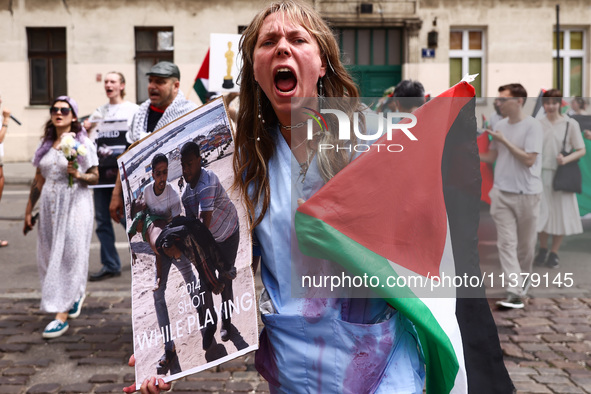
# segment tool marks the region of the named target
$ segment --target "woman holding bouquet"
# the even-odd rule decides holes
[[[56,313],[54,320],[48,324],[43,333],[43,338],[55,338],[66,332],[68,328],[67,317],[74,318],[79,315],[84,298],[87,278],[89,251],[94,216],[92,195],[87,186],[98,183],[98,160],[94,144],[88,139],[86,131],[77,120],[78,107],[76,102],[68,96],[61,96],[55,99],[50,109],[50,120],[46,123],[42,141],[33,158],[33,164],[37,169],[32,185],[25,214],[24,233],[26,234],[35,224],[32,213],[36,203],[40,199],[37,261],[41,284],[42,296],[40,309],[45,312]]]

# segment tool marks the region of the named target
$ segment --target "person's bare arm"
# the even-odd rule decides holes
[[[2,125],[0,129],[0,143],[3,143],[8,127],[8,122],[10,118],[11,113],[8,109],[4,108],[2,112],[3,116],[3,120]]]
[[[122,217],[124,213],[124,207],[122,195],[122,185],[119,172],[117,172],[116,183],[113,191],[109,209],[111,217],[115,222],[120,223]]]
[[[494,164],[498,156],[498,151],[494,149],[490,149],[489,151],[481,153],[479,153],[480,161],[490,164]]]
[[[211,223],[211,222],[213,211],[201,211],[200,216],[202,221],[208,229]]]
[[[43,186],[45,182],[45,178],[43,177],[39,168],[37,168],[30,191],[29,199],[27,205],[25,213],[25,219],[24,223],[23,234],[25,234],[33,228],[32,216],[32,212],[37,202],[40,197]]]
[[[560,152],[557,157],[557,161],[558,165],[564,165],[577,160],[584,156],[586,153],[586,148],[582,148],[577,150],[569,155],[565,156],[563,156]]]
[[[511,154],[520,162],[527,167],[531,167],[535,162],[539,153],[531,152],[526,152],[509,141],[505,137],[502,132],[498,131],[489,131],[490,135],[497,141],[505,145],[508,149]]]
[[[94,166],[88,169],[86,173],[82,173],[75,168],[74,169],[73,162],[69,161],[68,164],[67,172],[74,178],[85,183],[89,185],[94,185],[98,184],[99,176],[98,167]]]

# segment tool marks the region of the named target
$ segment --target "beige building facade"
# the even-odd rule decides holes
[[[192,88],[194,79],[207,51],[210,33],[237,33],[266,2],[243,0],[217,2],[198,0],[112,0],[98,1],[76,0],[0,0],[0,92],[4,104],[23,123],[21,127],[11,122],[4,146],[5,162],[30,160],[39,142],[43,125],[49,118],[48,108],[52,96],[65,93],[78,100],[81,116],[88,115],[105,101],[102,78],[106,72],[116,70],[124,73],[127,81],[127,100],[134,101],[145,99],[145,71],[157,60],[171,60],[180,66],[181,88],[190,100],[201,102]],[[334,28],[341,46],[344,60],[360,84],[363,95],[380,96],[383,90],[405,78],[419,79],[432,96],[439,94],[467,73],[480,73],[476,83],[480,112],[490,112],[491,101],[483,98],[495,96],[499,85],[511,82],[521,82],[532,96],[537,96],[540,89],[553,87],[556,83],[554,62],[555,52],[556,1],[538,0],[431,0],[337,1],[315,0],[311,2]],[[591,91],[589,40],[591,21],[591,2],[583,0],[560,1],[562,87],[566,96],[589,96]]]

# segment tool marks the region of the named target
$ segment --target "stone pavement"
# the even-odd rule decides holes
[[[134,381],[133,369],[125,365],[132,351],[131,304],[129,293],[130,274],[129,265],[125,263],[121,277],[101,282],[90,282],[87,290],[88,294],[80,318],[70,321],[70,329],[63,337],[44,341],[40,334],[51,317],[38,311],[40,295],[36,289],[34,250],[26,246],[36,238],[19,239],[27,187],[34,172],[29,163],[6,163],[4,169],[8,183],[0,210],[0,230],[11,235],[11,246],[0,254],[2,266],[0,301],[0,393],[120,393],[122,388]],[[506,364],[519,393],[591,393],[591,306],[589,258],[591,227],[588,221],[584,234],[566,238],[561,253],[561,267],[572,273],[579,287],[569,294],[563,288],[550,295],[535,292],[523,310],[497,311],[493,304],[503,293],[489,291],[489,300],[498,329]],[[252,353],[210,370],[181,379],[173,384],[173,393],[247,393],[268,392],[268,386],[255,371]],[[499,267],[495,243],[496,235],[487,212],[482,210],[479,249],[483,271],[491,272]],[[99,269],[98,250],[91,248],[91,272]],[[118,240],[124,239],[119,233]]]
[[[505,363],[519,393],[591,393],[591,298],[565,298],[557,299],[536,298],[528,300],[526,308],[519,310],[497,311],[494,307],[492,300],[490,302],[505,357]]]
[[[85,393],[120,393],[123,387],[134,382],[134,369],[125,365],[132,351],[131,297],[98,292],[87,297],[80,318],[71,321],[69,331],[61,337],[50,340],[43,340],[40,334],[49,320],[48,315],[38,311],[39,298],[19,295],[17,299],[5,293],[0,299],[0,394]],[[203,372],[175,381],[172,392],[179,393],[231,393],[268,392],[268,386],[255,370],[253,353]]]
[[[38,312],[39,296],[32,291],[29,296],[21,294],[4,294],[0,299],[0,394],[83,393],[119,393],[123,387],[134,382],[133,369],[124,365],[132,352],[131,303],[128,296],[106,292],[91,293],[86,300],[80,318],[70,321],[70,329],[64,336],[51,340],[43,340],[39,335],[48,321],[48,315]],[[519,393],[591,393],[591,298],[574,299],[530,299],[525,310],[498,311],[491,305],[505,356],[505,362]],[[177,381],[173,385],[173,393],[251,393],[268,392],[268,386],[254,369],[254,358],[252,353],[235,360]]]

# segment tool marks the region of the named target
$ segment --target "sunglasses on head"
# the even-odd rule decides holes
[[[56,114],[60,113],[67,116],[71,112],[71,108],[65,107],[51,107],[50,109],[50,113],[52,114]]]

